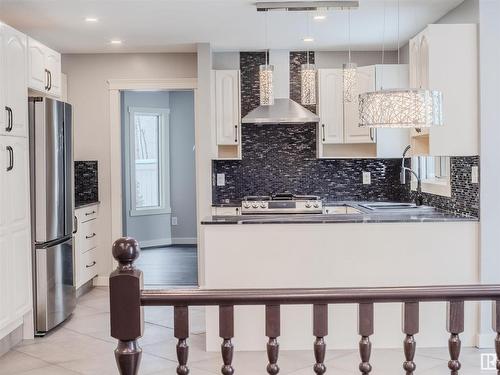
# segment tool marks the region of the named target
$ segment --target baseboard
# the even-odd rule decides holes
[[[196,245],[197,243],[197,238],[183,237],[174,237],[171,242],[172,242],[173,245]]]
[[[162,238],[164,239],[159,239],[144,241],[139,241],[140,248],[157,247],[164,246],[168,246],[172,245],[172,239],[170,238]]]
[[[476,334],[476,346],[481,349],[493,349],[495,346],[495,341],[496,333],[491,332],[493,333],[484,333]]]
[[[5,330],[10,332],[6,334],[2,333],[3,337],[0,340],[0,357],[10,351],[14,347],[20,343],[23,339],[23,328],[22,321],[18,321],[9,327]]]

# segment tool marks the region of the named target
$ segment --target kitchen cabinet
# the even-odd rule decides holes
[[[344,101],[343,90],[343,74],[342,69],[320,69],[318,73],[319,99],[318,105],[320,120],[318,131],[317,152],[319,158],[349,158],[374,157],[385,158],[400,157],[404,148],[409,142],[409,131],[405,129],[372,129],[359,127],[359,101],[356,99],[350,102]],[[355,98],[361,93],[383,89],[408,87],[408,66],[403,64],[388,64],[357,67],[357,86]]]
[[[213,93],[212,97],[213,121],[215,129],[214,157],[218,159],[237,159],[241,158],[241,120],[240,75],[240,70],[214,70],[212,76],[212,87]]]
[[[2,84],[0,84],[0,103],[2,112],[0,124],[0,135],[9,135],[27,137],[27,95],[26,72],[26,36],[7,25],[1,23],[0,28],[1,48],[0,59],[0,73]]]
[[[40,93],[52,96],[58,98],[61,94],[61,55],[57,52],[51,49],[39,42],[31,38],[28,38],[28,87]]]
[[[75,209],[76,230],[75,233],[75,272],[76,288],[80,287],[97,276],[98,260],[98,241],[100,236],[99,223],[99,205],[95,204]]]
[[[477,24],[431,24],[410,40],[410,53],[409,66],[411,87],[441,91],[443,96],[443,115],[444,125],[430,128],[412,129],[411,134],[412,154],[440,156],[448,155],[459,156],[479,155],[479,122],[478,57]]]
[[[8,334],[23,323],[23,316],[32,310],[32,280],[31,257],[31,233],[30,228],[29,181],[28,138],[9,136],[0,136],[0,260],[0,294],[2,298],[0,309],[0,339]]]
[[[237,206],[233,207],[229,207],[225,206],[226,207],[212,207],[212,215],[217,216],[236,216],[241,215],[241,207]]]

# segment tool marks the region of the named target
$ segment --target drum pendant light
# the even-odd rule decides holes
[[[268,11],[265,11],[265,48],[266,46],[265,64],[259,66],[259,83],[260,101],[260,105],[274,105],[273,79],[274,66],[269,65],[268,36]]]
[[[343,65],[343,96],[345,102],[351,102],[355,99],[357,86],[357,64],[351,62],[351,12],[349,8],[348,10],[348,63]]]
[[[307,48],[306,54],[307,63],[301,65],[301,105],[316,105],[316,68],[314,64],[310,64],[309,59],[309,48]],[[310,34],[309,13],[306,13],[307,19],[307,37],[303,40],[313,40]]]

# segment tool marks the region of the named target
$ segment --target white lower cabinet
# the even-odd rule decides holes
[[[0,136],[0,272],[0,340],[23,322],[23,316],[32,310],[32,274],[29,190],[28,142],[27,138],[9,136]]]
[[[79,208],[75,210],[75,214],[77,223],[75,237],[75,272],[76,288],[80,287],[97,276],[98,262],[98,243],[99,235],[98,220],[99,204]]]
[[[237,206],[239,207],[212,207],[212,215],[217,216],[236,216],[241,214],[241,207]]]

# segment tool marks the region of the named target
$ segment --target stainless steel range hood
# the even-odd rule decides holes
[[[289,124],[300,123],[319,122],[319,116],[313,113],[291,99],[285,98],[275,98],[275,105],[262,105],[251,111],[242,119],[242,123],[269,124],[275,124],[280,123]]]
[[[242,123],[267,124],[287,124],[310,123],[319,122],[319,117],[293,100],[289,99],[290,75],[290,62],[289,51],[279,50],[271,50],[269,53],[269,63],[274,65],[273,86],[276,97],[274,101],[274,105],[262,105],[249,112],[242,120]]]

